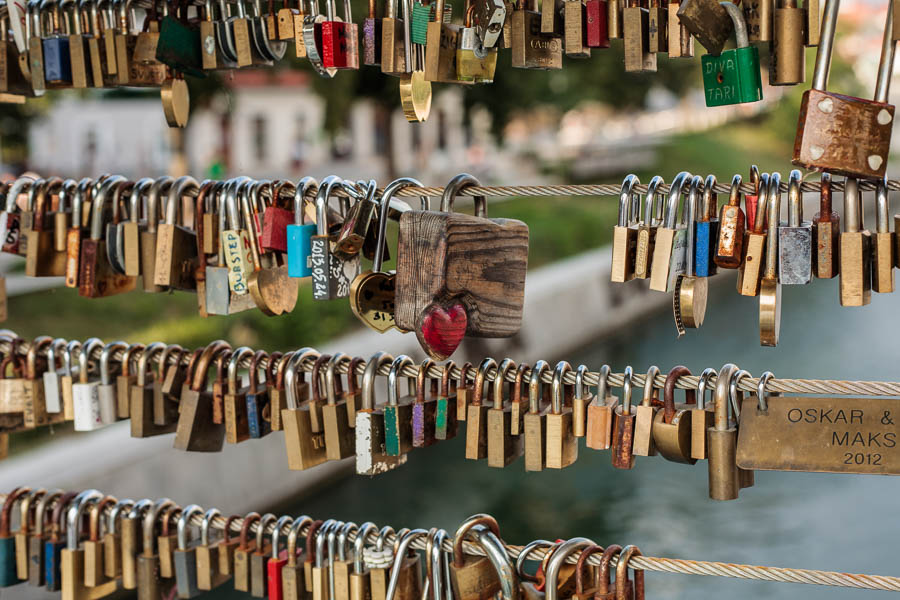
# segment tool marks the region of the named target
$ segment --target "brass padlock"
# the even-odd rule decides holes
[[[525,471],[542,471],[546,466],[547,413],[550,406],[545,407],[541,406],[542,402],[541,389],[541,377],[551,369],[546,361],[538,360],[532,368],[529,383],[529,405],[527,413],[523,417],[523,429],[525,441]]]
[[[464,555],[462,544],[470,530],[477,525],[487,526],[494,535],[500,537],[499,526],[494,518],[485,514],[477,514],[465,520],[455,532],[453,540],[453,559],[450,565],[450,580],[454,596],[460,600],[488,600],[500,591],[501,583],[497,572],[490,560],[485,556]]]
[[[697,406],[695,390],[689,389],[685,391],[685,402],[677,405],[674,400],[675,386],[680,377],[691,375],[690,369],[683,366],[675,366],[667,375],[664,390],[663,409],[657,412],[654,418],[652,434],[655,446],[661,456],[669,461],[690,464],[694,464],[697,460],[691,456],[692,419],[693,413],[691,409]]]
[[[716,500],[730,500],[737,499],[739,490],[736,454],[737,429],[735,423],[730,419],[729,404],[730,406],[729,389],[730,379],[739,368],[729,362],[718,373],[714,398],[715,408],[715,418],[714,425],[708,429],[709,458],[708,456],[709,497]]]
[[[565,361],[560,361],[554,371],[551,390],[551,408],[546,417],[546,467],[560,469],[571,465],[577,460],[578,452],[578,442],[573,432],[572,421],[573,410],[572,403],[572,388],[564,386],[563,379],[567,373],[571,371],[571,365]]]

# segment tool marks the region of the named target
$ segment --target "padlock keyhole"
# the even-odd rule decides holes
[[[722,72],[721,71],[717,73],[717,81],[720,85],[721,84],[724,82],[724,76]]]

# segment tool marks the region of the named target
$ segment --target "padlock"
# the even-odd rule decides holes
[[[364,188],[364,193],[359,193],[356,187],[351,185],[349,181],[343,181],[343,187],[355,200],[345,217],[336,240],[335,247],[336,252],[343,256],[351,257],[357,254],[363,249],[364,243],[369,234],[372,225],[379,205],[377,201],[377,184],[375,180],[370,180]]]
[[[390,573],[390,578],[385,595],[385,600],[418,600],[421,596],[421,565],[418,554],[414,552],[410,554],[410,544],[418,538],[427,536],[427,531],[423,529],[413,529],[398,533],[398,541],[394,549],[394,558]]]
[[[840,235],[840,306],[863,306],[870,303],[872,283],[871,274],[871,234],[864,226],[863,204],[856,179],[847,177],[844,184],[844,229]]]
[[[708,277],[716,274],[717,270],[715,261],[717,242],[719,238],[719,221],[718,196],[714,189],[717,183],[716,175],[708,175],[704,181],[702,199],[698,212],[698,217],[694,225],[694,270],[697,277]]]
[[[735,269],[739,267],[743,258],[744,236],[746,225],[746,217],[740,206],[742,178],[740,174],[735,174],[732,180],[728,203],[722,206],[719,213],[719,225],[718,234],[713,241],[715,245],[714,252],[714,262],[717,267]]]
[[[729,383],[729,402],[734,413],[734,419],[736,423],[740,423],[741,412],[743,403],[743,392],[737,389],[741,379],[752,376],[747,370],[738,370],[731,377]],[[755,485],[755,472],[751,469],[744,469],[738,466],[738,484],[740,490]],[[764,386],[756,388],[764,396],[765,393]]]
[[[381,52],[381,68],[383,73],[399,77],[407,72],[406,59],[406,50],[404,33],[405,29],[405,20],[398,15],[398,0],[386,0],[385,13],[381,21],[382,25]]]
[[[871,240],[872,252],[872,287],[875,292],[882,293],[890,293],[894,291],[894,279],[893,270],[896,259],[895,255],[896,237],[895,232],[890,231],[889,215],[890,211],[890,205],[887,178],[876,181],[876,230]]]
[[[329,535],[329,553],[331,588],[331,598],[335,600],[350,600],[350,576],[353,561],[352,557],[348,552],[348,543],[349,535],[359,529],[355,522],[348,522],[338,529],[332,545],[332,537]]]
[[[326,69],[359,69],[358,39],[358,27],[352,20],[350,1],[344,0],[344,22],[338,20],[336,16],[335,0],[326,0],[326,7],[327,13],[326,20],[321,23],[322,63]]]
[[[265,564],[266,579],[263,589],[271,600],[284,600],[282,577],[282,571],[287,562],[287,548],[280,549],[280,543],[281,539],[287,540],[287,536],[283,536],[284,528],[289,528],[293,526],[294,521],[293,517],[283,516],[276,521],[271,536],[271,553]],[[256,591],[260,591],[259,585]]]
[[[245,400],[248,424],[248,431],[250,439],[259,439],[271,433],[270,421],[267,416],[271,409],[268,388],[268,380],[261,382],[260,374],[260,361],[273,359],[264,351],[258,350],[253,355],[250,362],[249,373],[249,384]]]
[[[587,411],[588,407],[593,400],[593,396],[590,392],[589,386],[585,383],[584,378],[588,370],[587,365],[582,364],[577,368],[576,373],[575,388],[573,400],[573,435],[576,437],[586,437],[586,431]]]
[[[219,572],[227,578],[234,575],[234,554],[239,544],[239,539],[232,537],[232,524],[236,519],[241,518],[237,515],[231,515],[226,520],[223,530],[223,536],[222,540],[217,546],[217,551],[219,562]]]
[[[681,200],[684,188],[690,185],[691,174],[683,171],[676,176],[671,186],[666,206],[665,220],[657,230],[650,272],[650,289],[663,292],[673,292],[678,276],[684,272],[686,263],[687,225],[687,211]],[[676,224],[678,206],[682,204],[681,221]]]
[[[737,48],[722,51],[718,54],[709,53],[701,56],[701,62],[707,107],[762,101],[762,86],[760,73],[758,48],[749,44],[746,26],[742,13],[735,5],[729,2],[723,2],[719,5],[724,8],[733,22]]]
[[[474,383],[473,393],[468,399],[467,405],[466,428],[466,448],[465,455],[468,460],[481,460],[487,458],[487,419],[488,407],[484,402],[483,396],[485,388],[484,382],[488,371],[497,368],[497,363],[491,358],[485,358],[478,367]]]
[[[272,550],[270,542],[266,538],[266,529],[272,524],[277,521],[277,517],[271,513],[265,513],[257,524],[255,548],[249,556],[249,570],[250,586],[248,590],[253,597],[262,598],[268,597],[268,575],[266,566]]]
[[[122,555],[123,550],[121,524],[126,516],[135,505],[134,501],[130,499],[124,499],[116,502],[109,512],[106,523],[106,529],[103,539],[103,563],[104,575],[110,579],[124,578]]]
[[[101,598],[115,592],[119,585],[117,580],[110,580],[98,586],[91,588],[87,588],[84,581],[85,561],[85,550],[78,545],[81,535],[80,528],[84,511],[93,503],[98,501],[102,498],[102,494],[96,490],[86,490],[77,496],[67,511],[67,536],[66,547],[60,551],[60,572],[62,597],[66,599],[91,598]]]
[[[730,418],[729,383],[732,376],[738,369],[735,365],[728,363],[718,373],[714,397],[715,411],[714,425],[707,430],[709,448],[708,459],[709,497],[715,500],[730,500],[737,499],[739,489],[736,456],[737,426]]]
[[[279,558],[278,563],[282,563],[280,569],[280,583],[276,584],[270,578],[269,586],[272,590],[274,585],[280,587],[282,600],[302,600],[306,595],[304,576],[304,562],[297,559],[302,557],[302,547],[298,547],[297,540],[303,527],[309,527],[308,535],[313,535],[315,531],[315,526],[313,521],[309,516],[303,515],[294,520],[287,537],[285,553],[281,555],[286,558]]]
[[[613,417],[615,408],[619,400],[609,392],[608,377],[610,370],[609,365],[603,364],[599,372],[599,380],[597,393],[587,408],[587,419],[585,441],[587,447],[600,450],[611,448]]]
[[[230,350],[230,346],[221,340],[216,340],[203,349],[198,359],[196,352],[192,355],[187,371],[186,384],[182,389],[179,404],[179,415],[173,447],[179,450],[201,452],[217,452],[222,450],[226,433],[224,423],[216,423],[214,417],[215,394],[207,390],[208,369],[218,356]]]
[[[500,535],[499,526],[494,518],[484,514],[476,514],[465,520],[456,531],[453,537],[453,554],[449,569],[449,578],[454,598],[461,600],[486,600],[495,596],[501,590],[501,583],[498,572],[488,556],[480,556],[464,555],[462,545],[466,538],[476,527],[483,528],[498,539]]]
[[[522,435],[513,435],[511,431],[512,413],[512,403],[520,403],[522,394],[521,388],[524,375],[524,369],[517,369],[515,362],[506,357],[497,368],[497,374],[493,383],[493,403],[487,414],[487,460],[489,466],[501,468],[506,467],[520,457],[524,451],[524,440]],[[512,387],[509,404],[505,406],[503,390],[507,385],[506,376],[513,369],[516,373],[516,380]]]
[[[233,567],[234,588],[238,591],[246,592],[250,592],[250,555],[256,549],[255,539],[250,537],[250,529],[254,524],[258,524],[261,518],[260,514],[256,512],[251,512],[244,516],[239,539],[239,543],[234,552]]]
[[[177,290],[196,291],[195,275],[197,260],[197,251],[196,232],[181,225],[182,197],[198,191],[199,183],[188,175],[176,180],[170,188],[166,204],[165,219],[157,228],[157,238],[155,268],[153,279],[154,285]]]
[[[29,580],[29,540],[34,529],[34,522],[40,501],[48,492],[44,487],[32,491],[24,496],[19,504],[20,522],[19,528],[14,535],[14,555],[16,575],[18,580]]]
[[[221,512],[214,507],[205,512],[201,523],[199,544],[195,547],[196,557],[196,583],[198,590],[207,591],[214,589],[224,583],[228,577],[220,571],[219,554],[221,543],[211,544],[209,532],[211,522],[214,518],[221,517]],[[229,524],[229,521],[226,525],[226,531]]]
[[[350,358],[341,352],[337,352],[328,363],[325,374],[326,404],[322,407],[323,427],[325,438],[326,453],[328,460],[341,460],[354,455],[355,445],[355,434],[349,423],[348,416],[348,399],[345,397],[339,374],[335,371],[341,362],[349,362]]]
[[[122,515],[120,526],[121,530],[121,565],[122,585],[124,589],[133,590],[137,588],[137,558],[142,549],[142,524],[146,513],[150,511],[154,503],[147,498],[134,503],[132,507]]]
[[[42,30],[42,50],[44,73],[44,80],[48,89],[58,89],[72,86],[72,69],[70,53],[69,30],[63,31],[62,22],[66,18],[61,13],[58,0],[42,0],[40,8],[41,13],[49,12],[51,17],[52,31]],[[42,17],[41,20],[44,24],[47,20]]]
[[[748,37],[751,43],[764,42],[772,42],[773,17],[774,5],[775,0],[742,0],[740,6],[743,12],[745,21],[747,25]]]
[[[749,231],[745,232],[744,244],[744,256],[737,280],[737,290],[741,295],[750,296],[758,296],[760,280],[763,273],[767,239],[766,218],[767,203],[770,177],[768,173],[763,173],[759,178],[759,185],[757,193],[752,197],[757,206],[754,212],[753,225],[750,225],[751,204],[749,195],[744,197]]]
[[[511,16],[511,46],[512,50],[511,61],[511,66],[517,68],[551,70],[562,69],[562,62],[563,46],[561,36],[555,33],[542,33],[541,28],[541,14],[537,9],[537,0],[519,0]],[[590,29],[590,20],[587,27]],[[609,35],[606,39],[608,44]]]
[[[475,13],[475,5],[472,0],[468,0],[465,14],[464,27],[460,30],[459,43],[456,54],[457,72],[457,79],[464,82],[485,83],[492,83],[496,69],[498,52],[496,48],[485,47],[478,35],[478,30],[473,21]]]
[[[133,290],[137,284],[135,278],[116,273],[110,264],[106,250],[106,242],[102,239],[107,199],[112,188],[124,182],[124,178],[114,175],[103,182],[99,191],[92,201],[91,225],[89,238],[81,242],[81,258],[79,276],[79,295],[91,298],[105,297]]]
[[[635,545],[628,545],[619,553],[616,569],[616,576],[615,580],[616,588],[616,600],[644,600],[645,596],[644,585],[644,571],[639,569],[633,569],[634,573],[634,581],[629,581],[627,573],[629,560],[634,556],[642,556],[640,550]]]
[[[435,393],[437,389],[437,380],[432,380],[432,392],[431,397],[427,398],[426,387],[428,383],[428,370],[436,364],[428,357],[419,364],[415,387],[415,399],[411,416],[412,432],[412,447],[428,447],[437,442],[435,434],[437,398]]]
[[[615,409],[613,413],[611,452],[612,465],[616,468],[623,469],[632,469],[634,465],[633,445],[636,415],[632,407],[631,399],[633,382],[633,371],[631,366],[627,366],[624,372],[623,395],[620,403]]]
[[[550,407],[541,407],[541,378],[543,374],[550,371],[550,366],[546,361],[538,360],[532,368],[529,383],[529,406],[528,411],[523,417],[522,431],[524,435],[525,449],[525,471],[542,471],[546,466],[547,413]]]
[[[197,569],[197,551],[196,544],[189,544],[189,532],[190,520],[194,517],[203,514],[203,509],[198,505],[192,504],[185,507],[178,519],[177,528],[177,547],[174,551],[173,561],[174,561],[177,597],[182,599],[193,598],[200,595],[201,591],[198,586]]]
[[[788,285],[808,284],[812,277],[812,257],[813,235],[811,222],[803,220],[803,201],[800,187],[802,180],[802,173],[798,170],[792,170],[789,179],[788,200],[789,204],[788,217],[788,224],[779,226],[778,231],[778,278],[781,284]]]
[[[629,174],[623,182],[620,194],[617,221],[613,233],[611,277],[611,281],[619,283],[633,280],[638,230],[638,224],[640,220],[640,195],[634,190],[635,186],[640,184],[640,180],[635,175]]]
[[[770,56],[769,85],[793,85],[805,82],[806,71],[805,50],[806,9],[797,7],[797,0],[775,0],[777,5],[774,12],[774,23]]]
[[[114,496],[106,496],[93,504],[90,510],[89,525],[89,538],[83,542],[84,556],[84,584],[88,587],[93,588],[103,584],[108,578],[105,573],[105,557],[104,544],[100,537],[101,514],[105,509],[113,507],[118,501]]]
[[[569,585],[563,583],[561,575],[563,571],[570,571],[577,581],[579,568],[571,569],[572,564],[566,564],[568,559],[573,556],[576,552],[583,551],[595,545],[590,539],[582,537],[573,537],[553,547],[546,560],[544,588],[547,600],[558,600],[561,594],[566,596],[570,595],[568,589]],[[577,589],[577,582],[575,588]]]
[[[657,68],[657,55],[649,51],[649,37],[650,33],[649,10],[640,5],[640,0],[626,0],[625,6],[623,10],[623,20],[622,25],[625,53],[625,72],[655,72]]]
[[[314,300],[327,300],[347,297],[350,292],[350,283],[359,272],[359,255],[349,258],[338,256],[334,251],[334,242],[328,231],[327,204],[335,186],[340,186],[340,180],[336,177],[330,176],[323,180],[316,197],[316,234],[310,237],[310,259],[313,296]]]
[[[61,591],[61,553],[67,542],[67,520],[69,508],[75,504],[73,500],[78,493],[70,492],[62,496],[52,511],[50,533],[44,545],[44,580],[47,591]]]
[[[452,24],[445,14],[445,0],[436,0],[434,4],[434,19],[427,23],[426,33],[424,74],[427,81],[432,82],[460,83],[458,77],[457,54],[461,26]],[[373,21],[380,24],[378,20]]]
[[[551,408],[546,417],[546,467],[560,469],[570,466],[577,460],[578,452],[578,441],[574,434],[572,423],[573,410],[571,388],[565,389],[563,379],[567,372],[571,371],[571,365],[565,361],[560,361],[554,370],[551,391]]]
[[[563,0],[564,20],[565,47],[566,56],[573,58],[589,58],[591,50],[588,44],[588,28],[586,7],[583,0]]]
[[[457,365],[451,360],[444,364],[435,412],[435,437],[439,440],[453,439],[458,433],[458,396],[455,382],[451,382],[450,373]]]
[[[738,22],[718,0],[683,0],[677,10],[677,18],[697,40],[712,55],[716,56],[720,55],[734,28],[733,23]]]
[[[502,32],[504,23],[507,17],[507,11],[506,4],[501,0],[476,0],[474,18],[477,37],[480,42],[481,47],[488,50],[496,48]]]
[[[388,378],[388,402],[383,406],[384,416],[384,446],[386,454],[390,456],[401,456],[412,450],[412,407],[415,397],[415,388],[412,380],[408,380],[409,387],[407,395],[401,399],[397,381],[404,367],[413,365],[412,359],[405,355],[399,355],[392,363]]]
[[[640,456],[652,456],[657,455],[653,440],[652,429],[655,416],[658,410],[658,392],[655,388],[654,380],[660,372],[658,366],[651,366],[645,375],[644,380],[643,396],[640,404],[633,408],[636,415],[634,423],[634,431],[632,445],[632,454]]]
[[[479,184],[473,176],[463,174],[453,178],[443,192],[441,211],[408,211],[401,215],[398,249],[395,319],[401,329],[415,331],[426,352],[435,360],[443,360],[450,356],[461,341],[460,331],[472,337],[508,337],[516,334],[521,325],[528,246],[528,226],[521,221],[509,219],[488,219],[485,197],[475,197],[475,217],[452,212],[453,200],[465,187]],[[451,321],[452,336],[444,335],[443,322]],[[473,276],[471,260],[477,260],[478,272]]]
[[[103,342],[97,338],[91,338],[84,343],[79,354],[79,381],[73,384],[74,430],[79,431],[91,431],[115,423],[114,412],[106,414],[113,417],[109,423],[102,420],[98,390],[100,382],[98,377],[89,381],[89,358],[92,353],[99,351],[103,348]]]
[[[303,348],[292,355],[285,372],[286,407],[282,411],[282,422],[285,434],[285,444],[289,470],[303,470],[321,464],[327,460],[324,431],[314,432],[308,402],[301,403],[300,387],[305,384],[302,379],[297,379],[297,369],[302,367],[302,361],[311,358],[316,359],[320,356],[312,348]]]
[[[885,175],[894,117],[894,106],[888,103],[889,73],[893,62],[894,44],[888,44],[888,51],[882,55],[874,101],[825,91],[840,0],[826,0],[823,21],[823,38],[818,49],[812,85],[803,95],[794,145],[792,163],[805,168],[845,175],[849,177],[880,178]],[[889,40],[892,28],[892,2],[889,6],[884,36]]]
[[[685,402],[677,405],[674,400],[675,386],[680,377],[691,375],[690,369],[683,366],[676,366],[668,373],[665,384],[664,391],[663,409],[657,412],[654,418],[652,433],[655,446],[661,456],[669,461],[687,464],[695,464],[697,459],[693,457],[691,453],[693,408],[697,406],[695,392],[692,388],[685,391]]]
[[[697,214],[699,210],[699,202],[700,188],[704,185],[701,176],[693,176],[691,183],[686,207],[687,217],[687,242],[685,252],[685,272],[677,277],[673,298],[673,313],[679,339],[686,332],[686,328],[698,328],[703,325],[708,297],[708,278],[695,275],[696,237]]]
[[[633,274],[635,279],[646,279],[650,277],[651,260],[654,250],[657,231],[664,218],[665,196],[658,191],[659,186],[665,183],[663,178],[657,175],[653,177],[648,185],[647,193],[645,197],[643,210],[637,230],[637,237],[635,249],[634,269]]]
[[[817,278],[834,278],[839,272],[839,249],[840,217],[832,208],[832,199],[831,176],[828,172],[821,174],[820,186],[820,208],[814,217],[816,254],[815,274]]]
[[[778,256],[778,233],[780,217],[781,196],[780,187],[780,173],[773,173],[770,177],[767,202],[768,208],[768,230],[766,240],[766,250],[765,271],[759,285],[759,318],[760,344],[766,346],[777,346],[780,332],[781,310],[781,283],[778,278],[777,268]]]

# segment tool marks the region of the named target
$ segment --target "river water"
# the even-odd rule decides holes
[[[551,539],[585,535],[600,544],[637,544],[646,555],[888,575],[900,574],[894,542],[900,478],[874,476],[757,472],[755,487],[743,490],[737,501],[718,502],[708,499],[706,462],[690,466],[671,463],[657,457],[637,457],[633,471],[612,469],[609,454],[580,447],[579,460],[567,470],[525,474],[522,459],[502,471],[464,458],[464,434],[454,440],[412,453],[406,466],[377,478],[347,477],[293,506],[280,507],[284,512],[411,527],[441,526],[451,530],[468,515],[487,511],[498,518],[505,541],[521,544],[535,538]],[[618,372],[628,363],[639,373],[656,363],[663,371],[682,363],[696,372],[731,361],[757,375],[767,369],[782,377],[897,380],[898,328],[895,321],[896,299],[874,293],[870,307],[840,308],[836,280],[783,288],[781,343],[777,349],[759,347],[757,328],[758,299],[740,297],[729,284],[712,289],[705,326],[677,341],[671,315],[664,312],[637,323],[627,332],[568,355],[573,364],[587,363],[594,371],[605,362]],[[697,576],[647,573],[648,598],[870,598],[875,592]]]

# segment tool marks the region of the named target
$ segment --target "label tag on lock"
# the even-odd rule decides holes
[[[897,443],[900,412],[900,399],[856,398],[768,397],[768,411],[759,411],[755,398],[745,400],[741,413],[737,449],[737,465],[745,469],[896,475],[900,473],[900,450]]]

